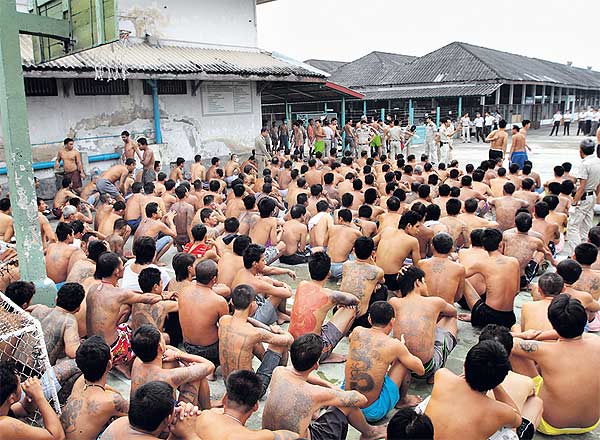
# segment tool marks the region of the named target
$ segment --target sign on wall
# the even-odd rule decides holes
[[[209,83],[202,86],[202,107],[204,115],[216,115],[243,114],[252,113],[252,87],[251,83],[218,82],[220,83]]]

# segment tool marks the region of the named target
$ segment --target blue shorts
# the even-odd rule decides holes
[[[142,219],[141,215],[139,218],[130,220],[127,220],[127,224],[131,227],[132,232],[135,232],[140,224]]]
[[[60,289],[66,282],[67,281],[63,281],[65,282],[55,283],[56,287],[57,290],[61,290]]]
[[[166,246],[172,242],[172,238],[169,236],[167,236],[166,235],[156,240],[156,253],[159,254],[162,249]]]
[[[517,164],[519,167],[519,169],[523,169],[525,160],[528,160],[528,156],[526,152],[513,152],[510,157],[510,163],[513,164]]]
[[[384,418],[395,406],[399,400],[400,396],[398,387],[387,374],[384,379],[384,382],[378,399],[366,408],[360,409],[368,422],[376,422]],[[344,389],[344,385],[342,385],[342,389]]]

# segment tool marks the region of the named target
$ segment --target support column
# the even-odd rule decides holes
[[[495,92],[495,105],[498,106],[500,105],[500,88],[502,87],[499,87]]]
[[[0,110],[2,120],[8,180],[21,279],[27,281],[32,281],[36,286],[35,303],[42,303],[50,306],[55,304],[56,289],[53,282],[47,277],[38,218],[36,197],[32,165],[32,159],[24,83],[21,62],[19,31],[15,17],[16,11],[15,1],[0,1]]]
[[[554,103],[555,87],[553,86],[551,86],[550,103],[552,104]]]
[[[382,121],[385,121],[385,109],[383,108],[381,108],[380,113],[380,117]]]
[[[411,127],[414,123],[414,109],[412,99],[409,99],[409,124]]]
[[[544,104],[545,104],[546,98],[546,87],[544,84],[542,87],[542,98],[541,103]]]
[[[525,104],[526,102],[527,85],[525,84],[523,84],[522,87],[522,93],[521,100],[521,104]]]
[[[514,101],[514,84],[510,84],[509,87],[509,105],[513,105]]]
[[[153,113],[155,133],[155,141],[158,145],[163,143],[160,119],[160,112],[158,96],[158,84],[157,80],[148,80],[152,90],[153,106]]]
[[[562,87],[558,87],[558,94],[557,103],[560,105],[562,97]]]
[[[436,125],[439,129],[440,124],[440,106],[436,107]]]
[[[366,116],[367,114],[367,103],[364,99],[363,101],[363,116]]]
[[[461,95],[458,99],[458,113],[457,117],[459,120],[462,116],[463,115],[462,110],[462,104],[463,98]]]

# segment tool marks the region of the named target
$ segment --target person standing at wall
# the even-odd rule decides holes
[[[571,122],[572,120],[572,115],[569,109],[567,109],[563,115],[563,136],[565,135],[570,136],[570,130],[569,132]]]
[[[82,181],[85,177],[82,164],[80,152],[74,148],[74,140],[70,138],[65,138],[63,142],[63,148],[59,149],[55,160],[54,167],[56,171],[59,167],[61,159],[63,162],[64,177],[70,178],[72,183],[72,189],[80,193],[82,186]]]
[[[585,134],[585,112],[584,110],[580,108],[578,112],[576,112],[576,117],[578,128],[576,135],[579,137],[580,133]]]
[[[590,136],[594,136],[596,134],[600,124],[600,113],[597,108],[592,108],[591,123],[591,130],[589,133]]]
[[[255,156],[258,168],[259,173],[263,174],[262,172],[270,161],[271,160],[271,156],[267,148],[267,138],[269,137],[269,133],[266,128],[262,128],[260,135],[255,138]]]
[[[481,138],[481,142],[485,142],[485,137],[483,132],[484,120],[480,113],[477,113],[474,122],[476,130],[476,139],[478,143],[480,142],[480,138]]]
[[[286,120],[283,120],[281,125],[279,127],[279,142],[281,147],[284,148],[285,154],[289,154],[289,149],[290,145],[289,140],[289,131]]]
[[[452,137],[455,133],[454,127],[452,125],[450,118],[446,118],[441,126],[439,131],[440,137],[440,163],[449,163],[451,151],[450,153],[451,146],[450,141]]]
[[[584,139],[580,144],[580,156],[582,160],[578,170],[574,175],[578,178],[578,187],[572,202],[573,211],[569,216],[567,227],[566,245],[564,251],[566,255],[572,255],[574,248],[583,241],[585,241],[589,230],[591,228],[594,215],[594,208],[596,197],[596,191],[600,183],[600,160],[595,153],[595,145],[593,139]]]
[[[279,134],[277,124],[276,122],[273,122],[271,128],[269,132],[269,135],[271,139],[271,144],[273,148],[273,152],[277,150],[277,148],[279,140]]]
[[[584,135],[588,136],[591,132],[592,120],[593,115],[592,114],[591,108],[588,108],[585,112],[585,130]]]
[[[463,143],[468,142],[466,143],[471,143],[470,134],[470,125],[471,123],[470,118],[468,113],[464,113],[466,114],[461,118],[462,130]]]
[[[354,157],[356,154],[356,140],[354,132],[353,124],[353,120],[349,119],[346,123],[343,128],[345,136],[344,142],[344,146],[343,150],[345,151],[349,150]]]
[[[558,135],[562,118],[562,115],[560,111],[561,110],[557,110],[553,116],[553,126],[550,135],[551,137],[555,132],[557,137]]]

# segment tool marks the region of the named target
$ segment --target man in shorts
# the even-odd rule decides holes
[[[124,165],[118,164],[111,167],[107,170],[103,172],[96,182],[96,188],[100,194],[108,194],[117,200],[126,201],[120,191],[123,189],[126,180],[136,168],[136,161],[132,158],[127,158]]]
[[[393,306],[396,318],[393,328],[394,335],[397,339],[404,335],[406,347],[421,360],[424,366],[424,373],[418,377],[432,379],[436,371],[443,367],[451,351],[455,348],[457,331],[456,308],[439,297],[429,297],[424,272],[416,266],[411,266],[403,270],[399,277],[399,285],[402,298],[390,298],[389,303]]]

